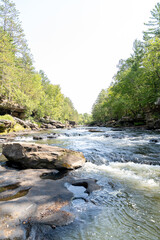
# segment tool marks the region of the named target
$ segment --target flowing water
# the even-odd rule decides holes
[[[82,198],[73,200],[71,204],[66,210],[74,212],[76,217],[74,222],[70,225],[52,230],[48,228],[41,230],[46,237],[45,239],[62,240],[130,240],[160,240],[160,132],[145,131],[129,129],[126,130],[106,128],[96,128],[97,132],[89,132],[89,128],[82,127],[69,130],[55,130],[54,132],[60,133],[59,137],[55,139],[45,139],[35,142],[40,143],[46,143],[51,145],[55,145],[82,152],[86,158],[87,162],[83,167],[70,173],[73,177],[84,178],[94,178],[101,187],[101,189],[92,193],[89,196],[81,189]],[[27,137],[18,137],[16,141],[33,141],[32,135]],[[82,200],[85,197],[87,201]]]

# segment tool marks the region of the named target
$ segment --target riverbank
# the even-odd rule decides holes
[[[160,129],[160,119],[155,119],[151,118],[146,120],[147,119],[141,118],[137,119],[133,119],[128,117],[124,117],[119,120],[112,120],[105,123],[92,123],[91,125],[95,126],[104,127],[121,128],[138,128],[146,130],[155,130]]]
[[[13,137],[17,135],[32,133],[41,131],[53,129],[70,128],[75,127],[76,123],[73,121],[66,121],[65,124],[59,121],[54,120],[49,118],[42,118],[37,122],[29,120],[23,120],[16,117],[14,117],[10,115],[2,115],[4,116],[0,116],[0,139],[2,139],[8,136]]]

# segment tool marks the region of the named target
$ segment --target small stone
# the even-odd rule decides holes
[[[157,143],[158,141],[158,139],[150,139],[150,143]]]

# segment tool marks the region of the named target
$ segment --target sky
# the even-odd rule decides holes
[[[145,29],[144,23],[147,23],[151,15],[150,12],[155,6],[158,1],[156,0],[66,0],[13,0],[16,5],[16,9],[20,11],[20,18],[28,44],[34,59],[34,65],[37,71],[41,69],[46,73],[51,83],[60,85],[63,94],[71,99],[76,110],[80,113],[91,113],[92,106],[101,90],[109,87],[118,69],[116,67],[120,59],[125,59],[129,57],[132,52],[133,43],[135,39],[141,40],[143,35],[142,33]]]

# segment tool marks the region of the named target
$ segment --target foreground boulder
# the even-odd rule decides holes
[[[77,207],[71,208],[71,203],[76,199],[83,199],[82,193],[79,190],[79,186],[84,186],[87,193],[83,211],[86,211],[86,216],[91,211],[91,207],[95,207],[94,197],[88,198],[88,195],[93,191],[101,189],[96,183],[96,180],[92,179],[76,179],[69,175],[70,171],[63,178],[55,180],[53,176],[59,172],[57,170],[35,169],[27,169],[19,171],[12,168],[8,169],[5,165],[3,166],[0,165],[0,240],[23,240],[30,239],[46,240],[57,239],[54,232],[56,227],[64,226],[69,224],[82,213]],[[73,194],[71,187],[78,188]],[[90,203],[87,208],[86,203]]]
[[[41,144],[27,143],[22,143],[24,142],[18,143],[15,142],[11,143],[7,143],[3,144],[3,154],[11,163],[12,164],[16,165],[21,168],[25,169],[27,168],[40,169],[44,168],[49,169],[73,169],[81,167],[85,162],[85,158],[81,152],[72,151],[72,150],[65,149],[55,146],[50,146]]]

